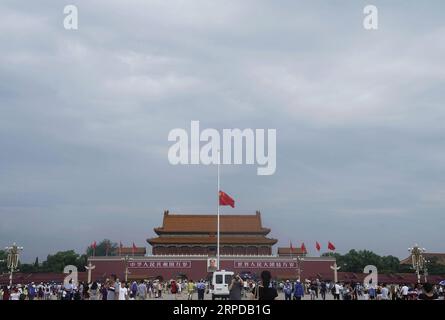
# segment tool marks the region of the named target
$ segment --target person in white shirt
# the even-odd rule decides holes
[[[127,285],[126,283],[122,283],[119,289],[119,299],[117,300],[125,300],[127,299],[128,291]]]
[[[389,300],[389,290],[386,286],[386,284],[383,284],[381,290],[381,300]]]
[[[334,300],[340,300],[340,294],[343,288],[338,281],[334,286]]]
[[[10,300],[19,300],[20,298],[20,293],[19,293],[17,288],[16,287],[10,295]]]
[[[408,286],[405,284],[404,284],[401,289],[401,293],[403,301],[404,300],[408,300],[408,296],[409,290]]]

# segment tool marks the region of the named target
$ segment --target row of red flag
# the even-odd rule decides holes
[[[328,241],[328,245],[327,246],[328,250],[333,251],[337,250],[336,249],[336,248],[332,242]],[[300,248],[302,252],[306,254],[307,252],[306,246],[305,246],[304,242],[303,242]],[[320,242],[316,241],[315,246],[316,250],[320,252],[321,248]],[[291,254],[294,249],[292,245],[292,242],[290,242],[290,246]]]
[[[95,254],[95,252],[97,245],[95,240],[90,246],[90,247],[93,251],[93,257]],[[132,244],[132,254],[134,255],[137,249],[137,248],[134,242]],[[110,245],[107,241],[106,246],[106,255],[108,255],[108,252],[110,248]],[[120,242],[119,247],[119,253],[120,255],[123,247],[123,246],[122,242]]]

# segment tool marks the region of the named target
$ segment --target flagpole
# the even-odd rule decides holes
[[[217,269],[220,270],[220,205],[219,201],[220,195],[219,196],[220,190],[220,160],[221,162],[220,155],[220,151],[218,148],[218,154],[217,173],[217,193],[218,197],[217,216]]]

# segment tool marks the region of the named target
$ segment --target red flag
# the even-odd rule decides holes
[[[137,248],[135,244],[134,243],[133,241],[132,252],[133,256],[134,255]]]
[[[304,242],[303,242],[301,246],[301,249],[304,254],[308,253],[307,252]]]
[[[235,207],[235,203],[234,199],[233,199],[228,195],[224,192],[223,191],[219,191],[219,205],[222,206],[226,206],[228,205],[232,207],[233,208]]]
[[[119,247],[119,256],[121,256],[122,248],[123,247],[122,242],[120,242]]]
[[[291,253],[293,253],[293,249],[294,251],[293,246],[291,240],[290,242],[290,249]]]
[[[95,241],[91,244],[92,252],[93,250],[92,255],[95,256],[96,245],[96,241]]]
[[[328,249],[334,251],[336,249],[334,245],[334,244],[329,241],[328,244]]]
[[[317,240],[316,242],[316,247],[317,251],[320,251],[321,247],[319,243],[318,242]]]

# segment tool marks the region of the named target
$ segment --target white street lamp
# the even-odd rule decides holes
[[[19,255],[23,248],[16,245],[16,243],[12,243],[14,244],[10,247],[5,247],[6,252],[8,253],[7,258],[7,267],[10,271],[10,278],[9,276],[10,284],[10,288],[12,288],[12,283],[13,275],[14,271],[18,271],[15,269],[17,269],[19,261]]]

